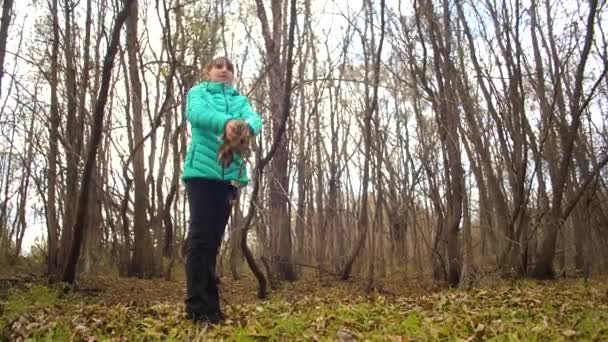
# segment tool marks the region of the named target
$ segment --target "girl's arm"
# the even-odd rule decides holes
[[[248,99],[244,96],[240,96],[238,100],[243,102],[241,116],[243,120],[247,123],[251,130],[254,135],[256,135],[260,132],[262,125],[262,121],[259,113],[255,112],[252,107]]]
[[[186,107],[186,117],[192,126],[209,130],[217,134],[222,134],[224,130],[225,125],[230,117],[225,113],[213,109],[207,97],[207,95],[203,88],[199,86],[194,86],[188,93]]]

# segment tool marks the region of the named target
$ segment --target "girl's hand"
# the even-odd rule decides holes
[[[218,150],[218,159],[224,168],[228,166],[233,161],[233,153],[238,153],[242,159],[247,159],[250,153],[250,138],[252,135],[252,131],[246,122],[242,120],[231,120],[227,122],[224,131],[224,141]]]
[[[238,122],[242,120],[229,120],[225,126],[224,135],[225,136],[227,140],[231,141],[235,140],[240,137],[242,128],[243,122]]]

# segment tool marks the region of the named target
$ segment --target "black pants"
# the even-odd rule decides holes
[[[227,182],[202,179],[192,179],[186,181],[186,188],[190,211],[190,223],[186,244],[186,270],[187,284],[186,313],[193,317],[202,317],[220,313],[220,303],[216,280],[215,270],[217,257],[234,198],[237,190]]]

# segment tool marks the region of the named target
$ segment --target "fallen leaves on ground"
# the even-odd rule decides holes
[[[386,284],[385,288],[367,295],[357,283],[338,282],[323,287],[314,279],[284,284],[265,301],[255,299],[255,283],[250,278],[237,282],[224,281],[221,286],[225,301],[223,306],[228,319],[223,325],[212,327],[192,323],[186,319],[183,310],[184,282],[104,278],[82,280],[81,290],[65,294],[60,289],[38,285],[10,292],[3,306],[5,314],[0,320],[3,338],[17,341],[32,338],[89,341],[111,340],[116,341],[148,340],[305,341],[424,341],[431,340],[464,341],[493,340],[497,341],[558,340],[608,340],[608,283],[598,278],[587,283],[577,279],[564,279],[552,282],[539,282],[526,280],[497,282],[469,290],[450,289],[434,284],[422,285],[413,283]]]

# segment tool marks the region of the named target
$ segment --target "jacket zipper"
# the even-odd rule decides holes
[[[223,83],[222,88],[222,90],[225,102],[226,108],[226,112],[229,116],[229,107],[227,99],[225,92],[225,86]]]
[[[228,103],[225,91],[225,84],[222,84],[222,92],[224,97],[226,109],[226,114],[228,114],[229,116]],[[225,170],[223,166],[222,167],[222,180],[225,180]]]

